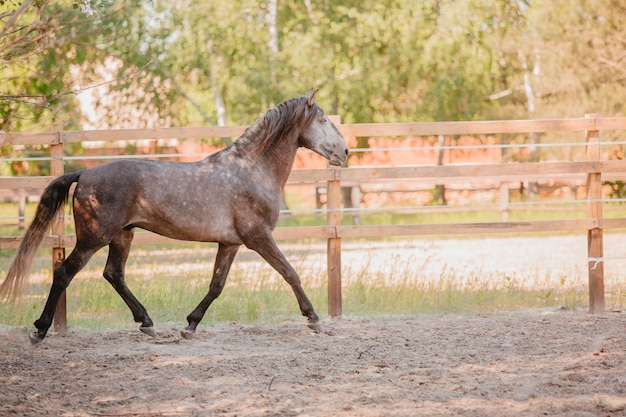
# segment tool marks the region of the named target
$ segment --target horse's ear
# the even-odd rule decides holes
[[[311,107],[315,101],[316,96],[319,90],[318,89],[312,90],[314,89],[310,89],[307,94],[306,97],[308,98],[307,103],[308,107]]]

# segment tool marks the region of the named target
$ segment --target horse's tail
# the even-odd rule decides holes
[[[0,285],[0,301],[8,300],[14,301],[20,297],[25,287],[25,281],[34,257],[41,247],[49,231],[51,224],[55,219],[63,204],[68,198],[71,185],[78,180],[81,175],[80,171],[63,175],[53,180],[46,188],[42,194],[33,220],[22,239],[15,256],[9,268],[6,279]]]

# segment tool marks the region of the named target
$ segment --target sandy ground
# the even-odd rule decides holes
[[[626,414],[626,313],[608,313],[601,315],[559,310],[510,313],[490,316],[453,316],[380,319],[326,320],[324,333],[313,334],[301,323],[290,322],[277,325],[225,324],[200,330],[193,341],[181,339],[175,329],[161,330],[160,337],[154,340],[137,331],[94,334],[52,334],[40,345],[30,346],[26,334],[5,327],[0,330],[0,415],[39,416],[213,416],[450,416],[616,416]]]
[[[256,325],[225,323],[211,327],[201,325],[194,340],[182,340],[177,329],[158,327],[159,337],[154,340],[136,330],[102,333],[72,332],[66,335],[51,333],[41,345],[31,346],[23,330],[0,325],[0,416],[295,416],[615,416],[626,415],[626,313],[617,311],[596,315],[556,308],[536,311],[522,311],[488,315],[324,319],[324,333],[311,333],[300,320],[277,318],[276,324]],[[343,249],[344,273],[346,283],[364,269],[381,272],[383,279],[393,280],[395,269],[404,277],[413,268],[416,279],[436,279],[444,268],[461,276],[491,279],[507,276],[530,283],[568,280],[577,285],[586,278],[586,240],[584,236],[435,240],[346,244]],[[607,282],[623,283],[626,263],[620,247],[625,235],[608,235],[605,240]],[[298,254],[297,247],[290,256],[297,269],[326,262],[317,250],[306,248]],[[369,252],[367,265],[363,265],[363,252]],[[239,262],[246,266],[247,254]]]

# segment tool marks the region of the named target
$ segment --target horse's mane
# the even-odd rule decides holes
[[[279,140],[288,132],[299,126],[307,126],[311,123],[318,113],[319,106],[314,102],[310,108],[307,103],[308,98],[304,96],[300,96],[283,102],[268,111],[260,117],[249,127],[245,131],[238,140],[232,146],[236,148],[248,158],[255,162],[259,160],[267,151],[271,149],[274,143]]]

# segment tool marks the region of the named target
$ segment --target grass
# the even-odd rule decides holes
[[[453,280],[447,280],[437,285],[429,284],[398,285],[382,287],[360,283],[356,283],[344,288],[344,316],[416,315],[481,313],[562,306],[573,309],[587,304],[587,292],[585,288],[544,289],[528,290],[497,284],[488,285],[476,282],[465,285]],[[286,319],[295,320],[300,316],[295,298],[285,283],[284,288],[277,288],[272,285],[258,290],[237,286],[228,286],[220,297],[209,309],[202,324],[208,325],[220,322],[268,323]],[[102,279],[83,279],[77,278],[68,289],[68,319],[71,327],[95,331],[134,328],[131,313],[110,286]],[[146,307],[157,325],[183,325],[187,316],[207,291],[208,282],[193,282],[193,277],[183,277],[173,280],[168,277],[155,277],[150,280],[130,280],[129,286]],[[0,323],[16,326],[30,325],[41,313],[47,293],[47,285],[36,285],[31,289],[29,298],[18,305],[0,305]],[[307,287],[307,293],[319,313],[327,311],[327,293],[324,287]],[[273,281],[268,277],[261,277],[266,283]]]
[[[438,283],[403,285],[379,288],[361,284],[356,284],[349,288],[346,295],[347,310],[359,315],[368,315],[374,306],[385,306],[385,311],[378,311],[378,314],[409,314],[413,315],[426,314],[467,314],[494,313],[504,311],[553,307],[578,308],[586,305],[588,296],[586,288],[551,288],[523,289],[508,281],[487,283],[483,280],[474,279],[463,283],[448,276]]]
[[[561,306],[577,308],[587,304],[587,287],[563,279],[560,286],[554,287],[543,285],[541,276],[529,288],[519,280],[503,276],[483,277],[469,277],[444,269],[439,280],[423,282],[409,266],[399,269],[392,278],[386,277],[386,281],[374,276],[367,276],[367,261],[361,270],[351,272],[356,276],[345,283],[343,290],[343,313],[347,316],[417,315],[482,313]],[[216,248],[187,244],[174,246],[133,249],[128,266],[127,280],[130,288],[146,307],[157,326],[182,326],[186,324],[185,318],[208,291],[210,270]],[[224,291],[209,309],[202,324],[206,326],[221,322],[266,323],[287,320],[301,320],[295,297],[282,278],[252,253],[245,252],[235,262]],[[79,274],[68,289],[68,319],[70,327],[87,331],[119,330],[136,328],[129,310],[120,298],[100,275],[106,258],[106,250],[94,257],[86,269]],[[44,253],[36,261],[35,282],[31,286],[28,297],[18,305],[0,304],[0,324],[31,327],[31,323],[41,314],[49,286],[49,257]],[[325,265],[304,263],[309,255],[306,249],[299,253],[287,253],[295,268],[299,271],[308,295],[319,313],[323,315],[327,310],[327,297]],[[8,257],[2,256],[2,265],[8,265]]]
[[[159,254],[173,249],[174,255],[155,261],[146,246],[132,252],[139,252],[134,262],[132,253],[128,265],[127,282],[132,291],[148,310],[157,325],[182,325],[186,323],[185,318],[200,301],[208,290],[211,269],[186,271],[184,266],[197,264],[197,251],[208,254],[207,259],[202,261],[210,264],[214,258],[215,248],[197,247],[193,245],[178,245],[178,247],[151,248]],[[290,289],[275,272],[258,260],[246,260],[251,254],[244,254],[244,267],[234,265],[223,293],[208,311],[203,321],[204,325],[228,321],[266,323],[281,317],[291,319],[300,316],[297,303]],[[68,290],[68,320],[71,327],[95,331],[123,329],[135,327],[129,310],[121,299],[104,279],[99,278],[106,258],[106,250],[102,250],[74,280]],[[28,297],[17,304],[0,304],[0,323],[15,326],[29,325],[41,314],[49,288],[48,279],[42,280],[38,276],[49,276],[50,272],[44,265],[49,258],[45,253],[36,260],[36,264],[44,267],[40,269],[35,268],[35,283],[31,284]],[[326,293],[320,287],[307,289],[307,294],[319,311],[326,311]],[[172,276],[171,270],[183,269],[177,276]],[[2,256],[2,265],[8,265],[8,258]]]
[[[419,263],[409,262],[404,265],[394,265],[394,277],[380,277],[370,270],[368,257],[375,257],[376,253],[367,253],[360,270],[344,271],[344,276],[354,278],[343,281],[343,315],[350,316],[417,315],[482,313],[563,306],[572,309],[587,306],[588,290],[580,276],[562,277],[559,284],[545,284],[550,281],[541,276],[469,275],[456,272],[451,268],[443,268],[435,280],[421,279]],[[139,246],[133,247],[127,268],[127,279],[129,287],[146,307],[157,326],[184,326],[188,315],[207,292],[216,245],[190,244]],[[287,320],[301,320],[295,297],[282,278],[253,253],[242,251],[234,263],[224,292],[209,309],[202,324],[207,325],[222,322],[266,323]],[[76,278],[68,290],[68,323],[70,327],[87,331],[134,329],[136,325],[128,308],[101,275],[106,259],[106,250],[101,250]],[[33,281],[27,298],[17,305],[0,304],[0,324],[31,328],[31,324],[41,314],[50,284],[50,251],[45,250],[36,258],[33,269]],[[300,275],[307,294],[321,316],[327,311],[326,262],[309,261],[317,255],[304,245],[295,246],[285,252]],[[408,219],[383,214],[362,219],[363,224],[388,224],[450,221],[452,215],[455,221],[498,221],[489,214],[461,215],[452,213],[431,213]],[[612,307],[619,308],[626,304],[626,293],[620,284],[606,296]],[[0,277],[5,274],[14,250],[0,251]],[[313,217],[306,219],[285,219],[284,223],[296,222],[300,225],[325,220]],[[22,234],[14,226],[0,226],[1,235]],[[0,217],[5,208],[0,207]],[[551,210],[546,216],[555,215]]]

